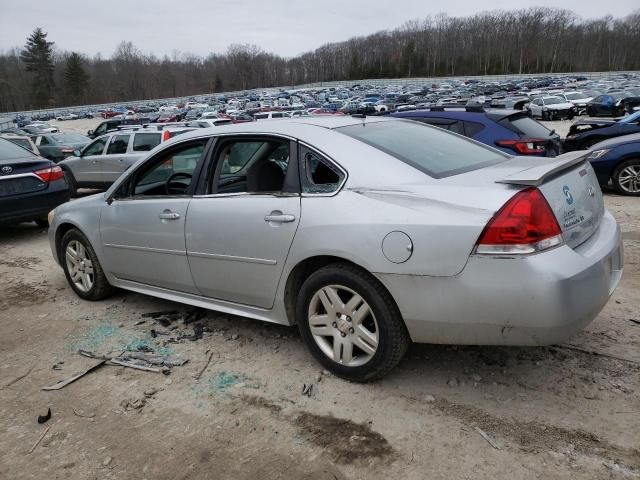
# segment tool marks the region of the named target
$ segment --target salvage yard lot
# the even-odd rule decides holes
[[[372,384],[352,384],[325,373],[305,350],[296,330],[206,311],[200,319],[190,307],[123,291],[106,301],[92,303],[79,300],[68,287],[61,269],[52,260],[45,231],[30,223],[0,229],[0,419],[0,478],[141,479],[369,479],[399,477],[410,479],[637,478],[640,471],[639,431],[640,423],[640,203],[634,198],[607,195],[604,199],[623,229],[626,265],[623,280],[606,308],[586,330],[562,346],[534,348],[460,347],[413,345],[406,359],[387,378]],[[186,365],[173,367],[168,375],[106,364],[60,390],[40,390],[96,364],[96,360],[78,355],[79,348],[110,357],[150,349],[176,359],[190,359]],[[52,419],[42,426],[35,420],[51,407]],[[45,437],[29,454],[47,427]]]

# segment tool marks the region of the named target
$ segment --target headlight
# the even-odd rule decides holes
[[[607,149],[603,149],[599,150],[596,150],[591,153],[588,158],[590,160],[594,160],[599,159],[608,153],[610,151]]]
[[[53,222],[55,215],[55,210],[51,210],[48,214],[47,220],[50,226]]]

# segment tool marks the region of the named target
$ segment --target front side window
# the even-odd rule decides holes
[[[163,152],[151,161],[134,177],[132,190],[134,196],[157,196],[186,195],[190,189],[196,167],[202,155],[206,142],[201,140],[176,147]]]
[[[226,142],[217,153],[216,172],[211,190],[215,193],[247,193],[278,192],[282,191],[289,165],[290,149],[290,144],[289,140],[271,139],[263,140],[239,140]]]
[[[89,145],[83,152],[83,156],[98,155],[102,154],[108,138],[99,138]]]
[[[112,137],[106,153],[107,155],[116,154],[124,154],[127,152],[128,142],[129,144],[130,135],[113,135]]]
[[[365,123],[336,128],[335,131],[344,134],[386,153],[407,164],[435,178],[440,178],[474,170],[498,163],[506,160],[508,156],[488,147],[483,146],[463,138],[447,134],[438,129],[416,122],[401,120]]]
[[[337,190],[345,177],[344,173],[328,160],[314,151],[305,147],[300,147],[301,169],[302,189],[303,193],[312,194],[332,193]]]

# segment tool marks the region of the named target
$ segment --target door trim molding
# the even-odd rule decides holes
[[[116,244],[104,244],[104,247],[131,250],[144,252],[155,253],[160,253],[169,254],[173,255],[186,256],[186,251],[179,250],[175,250],[156,248],[137,246],[124,245]]]
[[[198,252],[188,252],[187,256],[192,257],[215,259],[217,260],[234,261],[247,263],[251,263],[267,265],[277,265],[277,260],[256,258],[237,256],[217,254]]]

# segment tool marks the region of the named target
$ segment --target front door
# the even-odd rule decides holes
[[[131,136],[130,134],[113,134],[111,138],[101,162],[101,181],[106,184],[112,184],[126,169],[127,165],[125,161]]]
[[[135,172],[122,193],[116,196],[110,205],[106,203],[101,214],[100,228],[106,262],[114,275],[121,279],[188,293],[197,293],[187,262],[184,230],[191,198],[192,182],[196,167],[202,156],[206,140],[198,140],[177,145],[174,149],[162,151]]]
[[[81,155],[78,160],[73,162],[72,167],[72,172],[76,180],[80,184],[95,185],[99,185],[102,181],[101,171],[102,167],[101,162],[108,139],[108,137],[102,137],[95,140],[82,150]]]
[[[209,195],[195,196],[190,204],[186,227],[187,255],[194,280],[201,293],[208,297],[267,309],[272,307],[284,265],[300,219],[300,199],[296,165],[290,154],[295,151],[290,140],[274,137],[257,137],[249,139],[227,139],[219,141],[214,153],[215,169],[209,184]]]

